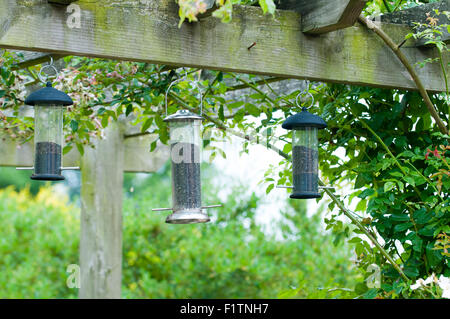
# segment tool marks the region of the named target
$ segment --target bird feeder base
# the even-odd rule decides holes
[[[209,216],[201,211],[202,210],[187,210],[179,211],[175,212],[167,217],[166,222],[166,223],[173,224],[187,224],[206,223],[210,221],[210,220]]]
[[[60,181],[65,180],[65,177],[61,175],[55,174],[33,174],[31,177],[32,180],[49,181]]]
[[[312,199],[321,198],[322,196],[322,194],[314,192],[295,192],[290,195],[291,200],[292,199]]]

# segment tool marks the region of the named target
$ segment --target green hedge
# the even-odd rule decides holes
[[[357,277],[350,260],[351,255],[347,246],[333,246],[332,237],[320,232],[320,215],[308,219],[302,206],[292,207],[284,215],[284,222],[272,225],[279,238],[267,236],[255,222],[255,211],[261,200],[254,195],[245,195],[244,189],[235,189],[223,207],[212,214],[214,222],[204,225],[169,225],[164,223],[165,214],[151,212],[151,208],[165,206],[161,202],[170,202],[170,184],[167,176],[155,174],[131,195],[126,193],[124,204],[123,298],[275,298],[294,287],[300,288],[297,297],[331,297],[318,288],[354,287]],[[79,223],[79,208],[66,198],[54,194],[52,188],[43,187],[35,197],[26,190],[19,191],[9,188],[0,191],[0,298],[76,298],[78,290],[67,288],[66,282],[69,275],[66,271],[68,265],[78,263]],[[218,201],[213,188],[206,186],[205,202],[214,203]],[[160,186],[148,188],[147,184]]]

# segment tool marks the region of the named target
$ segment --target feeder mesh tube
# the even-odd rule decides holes
[[[307,127],[293,131],[293,176],[294,192],[299,193],[318,193],[318,129],[313,127]]]
[[[196,210],[201,209],[202,205],[201,198],[201,178],[200,174],[201,154],[201,146],[200,129],[201,121],[195,120],[187,120],[183,121],[177,121],[170,123],[170,140],[171,150],[172,172],[172,190],[173,208],[174,212]]]
[[[34,139],[35,143],[35,174],[38,175],[44,174],[61,175],[62,157],[63,127],[63,106],[35,106],[35,135]]]

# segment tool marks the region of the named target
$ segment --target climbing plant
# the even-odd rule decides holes
[[[212,15],[217,18],[221,19],[222,22],[226,23],[232,21],[233,5],[237,4],[246,5],[259,5],[265,14],[267,13],[274,14],[276,7],[273,0],[176,0],[180,8],[179,12],[180,18],[180,27],[186,19],[190,22],[194,22],[198,21],[197,16],[206,12],[209,7],[213,10]]]

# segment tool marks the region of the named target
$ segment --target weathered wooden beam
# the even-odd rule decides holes
[[[185,23],[178,29],[178,7],[173,0],[149,1],[130,0],[125,2],[110,0],[101,1],[80,0],[76,3],[81,8],[81,24],[79,29],[69,27],[66,22],[69,16],[64,7],[54,6],[35,0],[20,2],[13,0],[0,1],[0,48],[21,49],[70,55],[98,57],[218,70],[322,81],[391,88],[415,89],[415,84],[395,56],[376,35],[360,25],[315,37],[302,33],[299,12],[278,10],[274,17],[262,14],[261,8],[235,6],[232,23],[225,24],[213,17],[204,18],[198,23]],[[444,80],[438,65],[428,63],[424,68],[417,70],[429,91],[444,91]],[[438,57],[435,49],[420,50],[404,46],[403,50],[412,64],[430,58]],[[411,30],[408,26],[382,23],[382,28],[399,44]],[[449,54],[445,54],[444,63],[449,62]],[[257,43],[252,49],[247,48],[253,43]]]
[[[302,17],[302,31],[307,33],[316,34],[320,34],[347,28],[354,25],[366,4],[367,0],[317,0],[313,1],[309,0],[277,0],[278,2],[277,6],[281,9],[294,10],[300,13]]]
[[[50,62],[50,57],[52,57],[54,61],[56,61],[64,57],[64,55],[52,54],[39,52],[23,51],[18,51],[16,52],[19,56],[19,54],[23,56],[14,68],[18,69],[25,68],[44,63],[45,62]]]
[[[431,17],[435,17],[439,19],[438,25],[450,25],[450,20],[443,14],[436,16],[435,11],[436,10],[440,11],[438,12],[450,11],[450,0],[443,0],[445,1],[436,2],[422,5],[414,7],[409,9],[398,11],[391,13],[383,15],[379,18],[382,22],[389,23],[404,24],[413,27],[415,22],[418,22],[423,24],[427,24],[431,21],[427,21],[427,14],[429,13]],[[442,28],[442,38],[445,43],[450,43],[450,34],[447,28]],[[427,41],[426,39],[421,39],[416,42],[417,46],[424,46]]]
[[[124,139],[125,158],[124,172],[153,172],[159,169],[167,160],[168,156],[168,148],[163,145],[159,145],[155,151],[150,153],[150,146],[157,136],[148,135],[131,138]],[[34,164],[34,146],[32,141],[21,145],[15,141],[6,136],[0,137],[0,166],[21,167],[32,167]],[[74,148],[67,154],[63,157],[63,165],[66,167],[80,167],[81,161],[81,157],[78,151]]]

